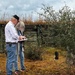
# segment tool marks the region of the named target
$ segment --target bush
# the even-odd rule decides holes
[[[41,48],[32,47],[28,47],[30,48],[27,48],[26,53],[25,51],[26,58],[33,60],[42,60],[42,54],[41,56],[42,52]]]

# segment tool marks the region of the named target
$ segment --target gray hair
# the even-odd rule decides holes
[[[21,31],[23,33],[25,29],[25,25],[23,21],[21,21],[16,25],[16,29]]]

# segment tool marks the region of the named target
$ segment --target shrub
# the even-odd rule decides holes
[[[33,60],[42,60],[42,54],[41,56],[42,52],[41,48],[34,47],[30,47],[28,48],[27,49],[25,53],[26,57],[27,58]]]

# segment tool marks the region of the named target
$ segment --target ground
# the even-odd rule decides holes
[[[75,75],[75,67],[71,67],[73,68],[69,67],[69,66],[66,62],[66,51],[54,48],[43,48],[44,52],[43,51],[42,58],[44,59],[35,61],[27,59],[25,61],[26,71],[19,74],[22,75]],[[0,75],[6,75],[6,55],[4,54],[0,54]],[[53,59],[56,58],[54,56],[54,52],[57,51],[59,52],[59,59],[57,60]],[[18,64],[20,68],[20,64],[18,62]]]

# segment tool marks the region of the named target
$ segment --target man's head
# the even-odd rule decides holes
[[[13,18],[12,16],[11,20],[15,26],[19,21],[19,17],[17,15],[13,15]]]

